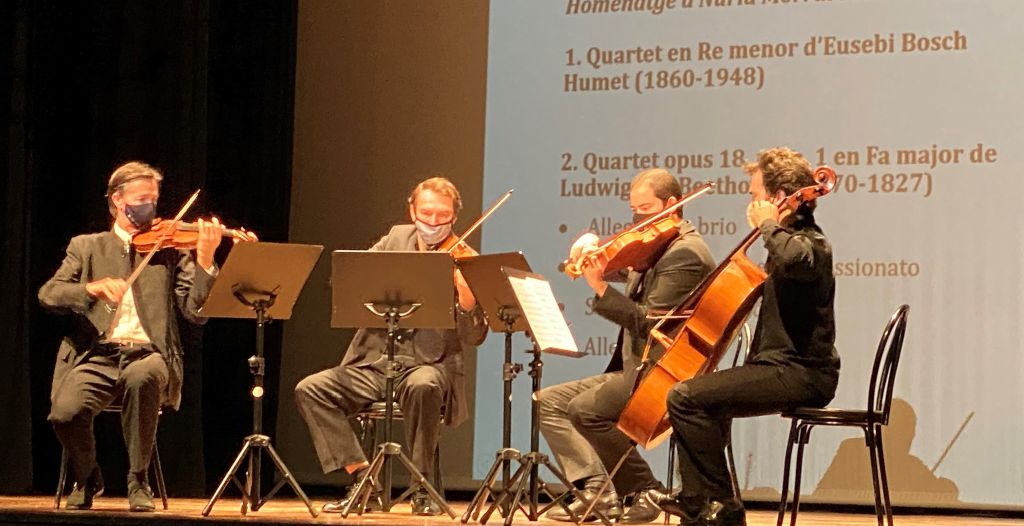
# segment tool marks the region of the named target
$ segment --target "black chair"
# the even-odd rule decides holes
[[[789,473],[793,445],[798,443],[791,524],[795,526],[799,507],[801,474],[804,446],[808,443],[811,431],[816,425],[859,427],[863,430],[870,457],[875,499],[875,510],[879,526],[883,526],[883,512],[889,525],[893,525],[893,519],[882,442],[882,428],[888,424],[893,393],[893,386],[903,344],[909,310],[909,306],[904,304],[895,311],[884,329],[875,356],[868,391],[868,405],[866,410],[828,408],[799,408],[782,413],[783,418],[791,418],[791,428],[787,445],[777,525],[782,526],[787,504]]]
[[[750,350],[751,332],[748,324],[744,322],[736,339],[735,349],[736,348],[731,367],[738,367],[741,355],[745,363]],[[674,434],[671,434],[669,444],[667,486],[671,493],[674,489],[674,475],[678,468],[676,464],[676,440]],[[726,448],[726,458],[735,497],[740,498],[740,490],[737,476],[731,437]],[[671,518],[669,514],[664,514],[664,524],[669,524]]]
[[[157,443],[154,436],[153,452],[151,458],[151,474],[155,476],[156,480],[156,493],[161,498],[163,510],[168,510],[168,503],[164,476]],[[58,484],[55,497],[55,509],[60,509],[62,497],[67,483],[67,474],[69,462],[67,450],[62,448],[61,464],[59,470]],[[122,411],[122,405],[110,404],[100,412],[107,413],[111,413],[120,415]],[[158,414],[158,419],[162,412],[162,408]]]
[[[377,443],[376,422],[385,420],[386,402],[380,401],[371,404],[355,414],[356,421],[360,424],[361,432],[361,439],[364,452],[369,456],[373,456]],[[433,479],[433,485],[439,494],[444,495],[444,486],[440,463],[440,443],[439,441],[434,452]],[[400,405],[396,400],[393,406],[393,421],[397,422],[403,420],[403,415]],[[411,484],[409,488],[394,501],[401,501],[410,496],[417,488],[416,484]],[[444,415],[443,407],[440,414]],[[390,492],[390,488],[385,489]]]

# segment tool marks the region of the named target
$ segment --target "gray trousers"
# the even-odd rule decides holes
[[[122,398],[122,429],[129,459],[130,474],[144,481],[150,461],[156,435],[159,409],[164,401],[168,380],[168,369],[163,357],[155,351],[134,349],[120,352],[90,351],[66,376],[56,392],[48,419],[52,424],[61,443],[67,451],[76,482],[83,485],[97,466],[95,437],[93,430],[94,417],[115,399]]]
[[[564,383],[543,389],[537,394],[540,405],[540,428],[548,444],[569,480],[574,482],[605,474],[612,470],[624,453],[628,455],[613,479],[613,486],[620,495],[629,495],[641,490],[660,486],[649,466],[626,436],[615,425],[633,389],[635,373],[613,372]]]
[[[371,367],[354,367],[340,365],[303,378],[295,388],[295,398],[299,413],[306,422],[324,474],[367,460],[350,420],[355,413],[372,403],[384,400],[385,377],[383,373]],[[442,409],[450,388],[450,382],[443,369],[428,365],[420,365],[404,369],[395,380],[395,399],[402,408],[407,448],[411,449],[410,459],[420,472],[429,476],[432,472],[433,458],[439,437]]]

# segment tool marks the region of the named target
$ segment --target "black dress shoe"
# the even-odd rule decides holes
[[[412,497],[411,502],[412,515],[423,516],[436,516],[442,513],[440,505],[435,502],[424,488],[419,488]]]
[[[98,468],[95,468],[84,484],[75,483],[65,502],[65,509],[72,510],[84,510],[91,509],[94,497],[98,497],[102,495],[104,488],[102,476]]]
[[[600,512],[610,520],[614,520],[618,518],[622,515],[622,508],[619,498],[614,490],[609,490],[604,492],[594,505],[591,514],[582,520],[588,522],[597,520],[598,518],[595,512]],[[545,518],[557,521],[570,522],[574,519],[561,507],[555,507],[545,514]],[[578,500],[568,505],[577,518],[581,517],[585,512],[588,506],[582,500]],[[597,491],[589,490],[585,490],[581,493],[588,503],[593,501]]]
[[[682,526],[746,526],[744,507],[739,500],[732,498],[714,499],[708,500],[703,498],[674,496],[655,490],[648,490],[648,495],[655,504],[664,511],[680,517]]]
[[[653,501],[648,492],[653,490],[644,490],[637,493],[634,498],[632,504],[622,515],[619,520],[620,523],[629,524],[641,524],[653,522],[660,516],[661,510]]]
[[[710,500],[701,512],[701,517],[708,526],[746,526],[745,517],[745,511],[742,504],[739,500],[732,498],[718,500]]]
[[[320,511],[327,513],[342,513],[355,496],[355,490],[356,486],[354,483],[348,490],[345,496],[336,501],[324,504]],[[375,487],[368,500],[363,512],[379,511],[383,509],[380,493]],[[357,502],[353,502],[349,511],[359,513]]]
[[[674,496],[656,489],[649,489],[646,493],[648,498],[659,508],[666,513],[680,517],[682,526],[701,526],[705,524],[701,515],[704,503],[703,499],[698,500],[690,499],[685,501],[679,496]]]

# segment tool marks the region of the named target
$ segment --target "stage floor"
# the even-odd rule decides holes
[[[144,514],[126,512],[127,503],[125,497],[104,497],[97,499],[91,511],[74,511],[54,510],[52,497],[0,497],[0,525],[14,524],[109,525],[136,525],[148,523],[177,524],[239,523],[286,524],[326,522],[334,524],[370,524],[376,526],[449,525],[459,523],[444,516],[427,518],[412,516],[407,503],[397,505],[390,513],[371,513],[360,517],[353,514],[346,520],[335,514],[321,514],[318,519],[312,519],[301,502],[294,499],[274,499],[258,512],[250,512],[246,517],[240,514],[240,500],[227,498],[219,500],[209,517],[202,517],[201,511],[207,501],[199,499],[171,499],[169,510],[163,512],[157,499],[158,512]],[[901,515],[897,513],[894,522],[900,526],[1008,526],[1014,524],[1024,524],[1024,520],[969,516]],[[815,511],[800,511],[799,524],[806,526],[825,525],[874,526],[876,522],[873,514],[834,513]],[[772,511],[749,510],[747,521],[749,526],[766,526],[775,524],[776,516]],[[467,502],[456,502],[451,504],[459,518],[467,506]],[[500,525],[503,521],[495,514],[487,524]],[[530,524],[522,515],[517,515],[515,524]],[[541,520],[537,523],[554,525],[563,523]],[[318,510],[323,500],[314,500]],[[663,524],[660,519],[654,524]]]

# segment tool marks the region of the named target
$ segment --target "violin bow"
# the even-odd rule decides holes
[[[165,238],[158,238],[156,245],[135,268],[130,276],[125,280],[129,290],[141,274],[142,270],[146,267],[153,257],[161,248]],[[201,190],[197,189],[186,202],[178,212],[172,221],[176,223],[181,220],[184,215],[195,202]],[[115,312],[117,308],[112,308],[108,303],[107,310],[111,312]],[[116,307],[120,308],[120,301]]]
[[[509,189],[506,193],[493,203],[485,213],[479,218],[453,243],[451,251],[466,239],[470,235],[495,211],[510,198],[514,190],[515,189]]]

